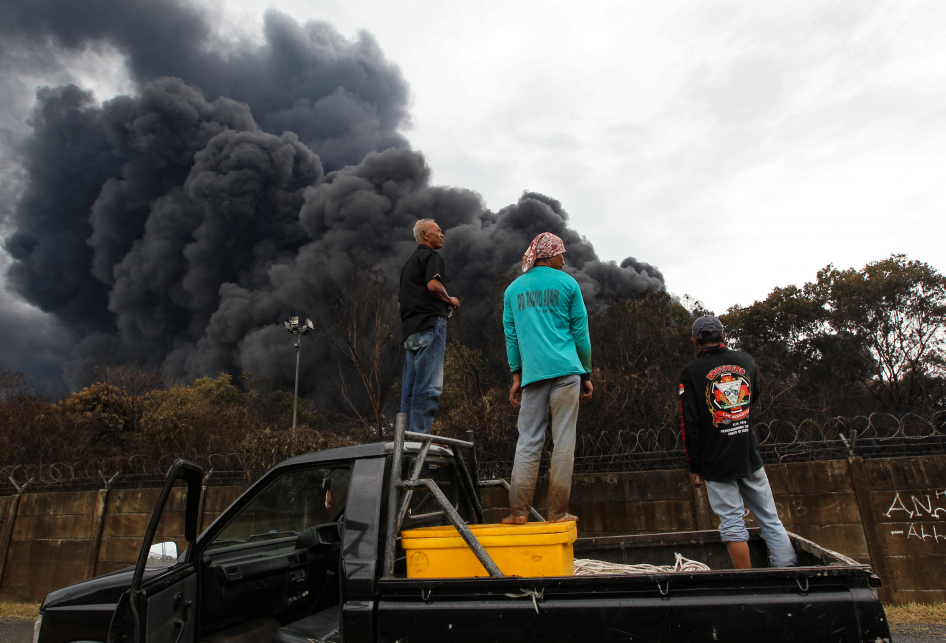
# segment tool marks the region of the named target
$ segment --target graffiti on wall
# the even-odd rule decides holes
[[[923,541],[930,540],[937,543],[946,541],[946,528],[941,524],[937,530],[937,524],[930,524],[930,519],[937,521],[946,520],[946,490],[940,491],[934,491],[910,493],[908,500],[906,492],[897,491],[889,508],[884,515],[888,518],[901,519],[905,522],[910,521],[909,527],[905,529],[891,530],[891,535],[904,537],[908,539],[915,538]]]

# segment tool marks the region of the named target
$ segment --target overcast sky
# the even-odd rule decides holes
[[[620,260],[629,254],[662,268],[671,292],[696,296],[717,312],[762,298],[774,287],[811,280],[825,264],[854,268],[899,252],[946,270],[946,247],[941,238],[946,160],[946,4],[935,2],[660,2],[477,2],[338,0],[271,0],[268,4],[300,20],[325,19],[349,37],[362,28],[374,33],[387,58],[400,66],[411,87],[413,127],[406,133],[413,146],[427,154],[436,182],[478,190],[493,210],[516,201],[523,189],[537,190],[557,197],[603,258]],[[264,4],[254,0],[216,1],[222,35],[258,38]]]
[[[774,287],[810,281],[825,264],[856,268],[899,252],[946,272],[946,246],[941,238],[946,155],[946,2],[664,2],[660,3],[481,1],[373,0],[205,0],[215,14],[220,48],[230,41],[262,41],[262,13],[271,6],[299,20],[326,20],[351,39],[362,29],[373,33],[386,58],[399,66],[410,87],[412,124],[404,133],[413,147],[425,153],[436,183],[475,189],[493,211],[516,202],[525,189],[557,198],[603,259],[638,258],[662,269],[670,292],[698,298],[717,313],[764,298]],[[26,120],[38,86],[72,82],[94,89],[99,100],[135,90],[119,54],[101,45],[63,65],[53,57],[28,66],[34,74],[3,75],[0,92],[0,194],[0,220],[10,211],[24,171],[11,149],[30,132]],[[0,344],[2,363],[16,363],[26,353],[36,362],[35,373],[55,374],[70,343],[55,331],[61,323],[0,292],[0,322],[22,334]]]

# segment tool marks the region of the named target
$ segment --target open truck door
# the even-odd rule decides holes
[[[198,587],[197,562],[194,558],[203,470],[196,463],[178,459],[168,471],[166,482],[158,499],[140,550],[130,590],[121,597],[111,623],[108,638],[108,643],[195,643],[198,629],[197,607]],[[175,487],[180,480],[186,483],[186,494],[183,535],[187,546],[183,556],[177,556],[177,542],[153,543]]]

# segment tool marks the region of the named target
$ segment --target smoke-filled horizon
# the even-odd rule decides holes
[[[551,230],[566,241],[568,268],[591,301],[612,293],[664,289],[663,276],[654,267],[631,257],[620,263],[600,261],[589,241],[568,226],[568,216],[555,198],[525,191],[519,201],[492,213],[470,189],[430,185],[431,172],[421,152],[412,150],[402,131],[409,123],[407,82],[366,31],[350,41],[325,22],[300,23],[276,11],[266,12],[263,44],[216,50],[206,14],[178,0],[88,0],[73,2],[0,0],[0,75],[40,75],[91,48],[113,47],[123,56],[136,91],[99,103],[88,88],[70,84],[39,88],[29,122],[31,129],[12,164],[18,200],[3,209],[4,250],[9,254],[6,289],[59,322],[35,329],[22,328],[22,311],[0,315],[0,329],[8,343],[31,333],[48,333],[44,345],[62,365],[64,381],[72,388],[91,365],[104,359],[162,366],[168,379],[185,380],[244,369],[278,384],[292,381],[294,351],[280,321],[293,314],[323,319],[334,291],[357,266],[370,264],[395,276],[415,245],[410,228],[418,218],[434,218],[446,233],[443,253],[452,279],[448,290],[463,301],[465,314],[477,319],[486,316],[489,288],[515,264],[535,234]],[[334,359],[324,342],[310,342],[304,355],[305,370],[313,374]],[[30,353],[6,347],[0,367],[35,374]]]

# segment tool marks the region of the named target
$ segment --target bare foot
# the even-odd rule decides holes
[[[577,522],[578,518],[572,514],[566,513],[563,517],[555,520],[551,520],[547,522],[553,523],[570,522],[572,521]]]
[[[505,518],[502,521],[503,524],[509,524],[522,525],[527,523],[528,517],[526,516],[520,516],[510,515]]]

